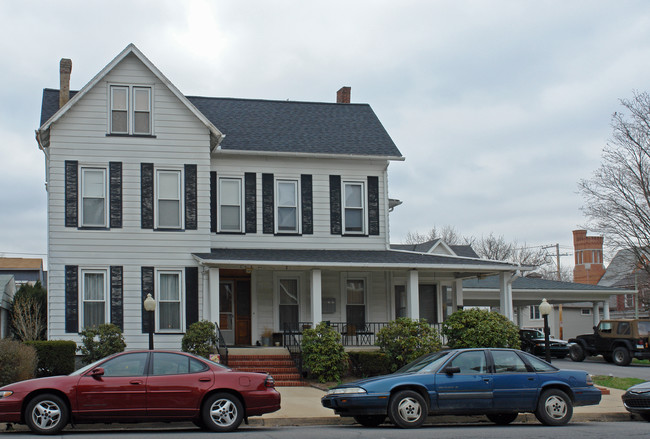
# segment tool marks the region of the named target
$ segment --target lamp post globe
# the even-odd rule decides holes
[[[144,301],[144,308],[146,312],[147,310],[149,323],[148,322],[149,332],[149,350],[153,350],[154,348],[153,331],[154,333],[154,313],[156,306],[156,300],[152,297],[151,293],[148,293]]]
[[[545,360],[550,363],[551,362],[549,333],[550,329],[548,325],[548,317],[553,309],[552,305],[548,303],[546,299],[544,298],[539,306],[539,311],[543,318],[544,322],[545,347]]]

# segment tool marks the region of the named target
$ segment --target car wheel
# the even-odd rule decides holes
[[[613,358],[612,354],[604,354],[602,355],[604,360],[609,363],[613,363]]]
[[[232,431],[238,428],[243,419],[244,411],[241,401],[234,395],[227,393],[219,393],[209,396],[205,401],[202,408],[202,421],[207,429],[218,432],[225,432]]]
[[[51,394],[42,394],[35,397],[28,403],[25,415],[25,421],[31,431],[37,434],[57,434],[65,427],[68,422],[69,414],[68,408],[65,402],[58,396]]]
[[[650,413],[641,413],[640,416],[646,421],[650,422]]]
[[[558,389],[550,389],[543,392],[539,400],[535,414],[536,418],[543,424],[553,426],[564,425],[568,423],[572,417],[573,409],[572,401],[565,392]]]
[[[492,422],[498,425],[507,425],[513,422],[517,417],[519,413],[499,413],[497,414],[486,414],[487,418]]]
[[[418,392],[410,390],[404,390],[396,393],[391,399],[389,405],[389,418],[394,424],[402,428],[413,428],[420,427],[425,421],[428,413],[428,409],[425,400]]]
[[[629,352],[625,347],[620,346],[615,348],[612,354],[614,364],[621,366],[626,366],[630,364],[631,360],[631,356]]]
[[[386,417],[385,415],[362,415],[360,416],[354,416],[354,420],[358,423],[365,427],[376,427],[383,423]]]
[[[577,344],[570,346],[569,353],[569,355],[572,361],[577,362],[582,362],[585,358],[585,353],[583,347]]]

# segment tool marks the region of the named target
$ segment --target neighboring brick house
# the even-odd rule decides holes
[[[440,323],[450,302],[453,310],[463,305],[462,279],[478,275],[499,274],[505,313],[510,312],[509,280],[518,267],[505,263],[458,256],[453,250],[440,254],[390,249],[388,211],[396,203],[389,201],[387,169],[391,161],[404,159],[369,105],[349,103],[350,88],[340,89],[337,103],[323,103],[184,96],[133,44],[128,46],[78,92],[69,91],[70,61],[61,61],[61,90],[45,89],[37,140],[46,157],[46,184],[48,196],[49,339],[79,339],[77,334],[84,327],[111,321],[122,328],[129,348],[146,347],[149,324],[142,300],[149,293],[158,301],[154,321],[157,347],[177,349],[188,325],[202,318],[217,322],[229,344],[252,345],[268,330],[297,329],[326,320],[343,332],[388,322],[401,314]]]
[[[574,276],[573,281],[577,283],[596,285],[599,281],[605,272],[603,260],[603,236],[587,236],[587,230],[573,230],[574,258]]]
[[[623,288],[631,290],[638,290],[638,294],[628,294],[613,296],[611,301],[612,311],[612,315],[619,318],[628,317],[633,317],[638,313],[642,316],[648,316],[648,298],[650,298],[650,279],[647,272],[639,266],[635,252],[631,248],[618,251],[608,266],[604,274],[597,284],[602,286]],[[640,302],[645,299],[645,303]]]

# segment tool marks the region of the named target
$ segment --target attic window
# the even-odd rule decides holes
[[[121,135],[152,135],[151,111],[152,103],[152,91],[151,87],[136,86],[125,86],[111,85],[110,90],[110,134]]]

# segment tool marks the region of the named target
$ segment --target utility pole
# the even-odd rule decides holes
[[[557,272],[557,280],[560,281],[562,280],[561,276],[561,272],[560,257],[563,256],[569,256],[569,253],[561,254],[560,255],[559,242],[554,245],[542,246],[543,249],[547,249],[555,247],[556,264]],[[558,307],[559,319],[559,338],[563,340],[563,308],[561,303]]]

